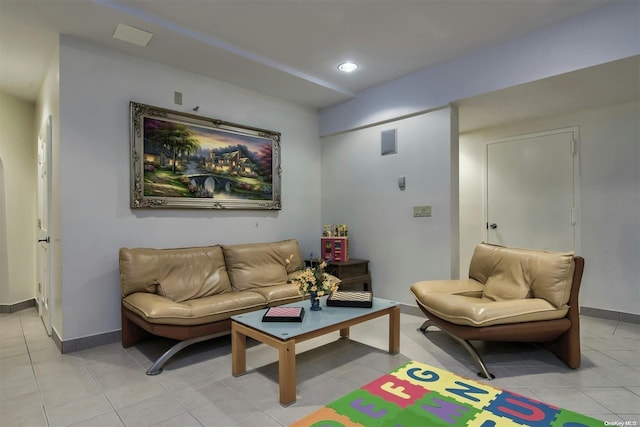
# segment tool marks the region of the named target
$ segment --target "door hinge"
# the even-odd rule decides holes
[[[576,211],[575,207],[572,207],[571,210],[571,224],[574,225],[576,224]]]
[[[571,154],[575,156],[576,154],[576,140],[572,138],[571,141],[570,147],[571,149]]]
[[[38,283],[37,286],[37,293],[40,294],[41,292],[41,283]]]

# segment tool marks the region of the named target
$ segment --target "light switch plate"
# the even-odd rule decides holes
[[[406,180],[405,176],[399,176],[398,179],[398,186],[400,190],[405,190],[406,186]]]
[[[413,209],[413,216],[416,217],[431,217],[432,206],[428,205],[424,205],[422,206],[414,206]]]

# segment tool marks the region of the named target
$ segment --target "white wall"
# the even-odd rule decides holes
[[[640,26],[637,19],[640,14],[640,1],[621,1],[499,45],[474,51],[466,55],[358,93],[353,100],[320,110],[320,134],[326,137],[409,116],[440,107],[465,98],[640,54]],[[600,120],[593,123],[581,117],[581,132],[594,132],[590,140],[585,142],[585,166],[591,170],[581,177],[581,185],[592,189],[584,193],[581,205],[584,231],[582,251],[587,263],[581,305],[638,314],[638,285],[639,281],[638,230],[637,175],[638,171],[637,130],[633,121],[622,120],[630,132],[623,141],[609,141],[620,129]],[[483,211],[477,199],[482,197],[482,172],[478,171],[477,156],[483,151],[479,144],[467,144],[460,152],[460,180],[466,182],[459,188],[461,251],[460,256],[461,274],[466,275],[473,245],[484,239]],[[564,117],[534,126],[530,123],[496,134],[507,136],[576,125],[578,118]],[[628,171],[609,164],[613,160],[624,165],[632,164]],[[622,145],[620,150],[611,151],[605,144]],[[622,192],[628,196],[629,188],[637,193],[621,201]],[[621,224],[614,233],[611,218]],[[323,221],[327,221],[327,211],[323,200]],[[323,164],[323,180],[330,166]],[[611,206],[624,208],[611,213]],[[610,287],[615,285],[615,292],[605,292]],[[377,217],[375,210],[365,215]],[[451,237],[450,245],[455,245],[455,237]],[[323,186],[323,197],[328,193]],[[596,122],[602,125],[595,130]],[[635,140],[628,138],[635,133]]]
[[[37,283],[35,258],[36,242],[36,170],[37,158],[34,128],[34,104],[0,92],[0,158],[2,171],[4,188],[0,188],[0,196],[4,203],[0,203],[0,209],[5,208],[5,212],[0,213],[0,221],[4,222],[0,228],[1,235],[0,252],[0,304],[10,305],[34,298]]]
[[[451,188],[457,188],[457,141],[452,145],[452,123],[455,119],[455,111],[445,108],[434,112],[322,139],[322,220],[324,224],[346,224],[349,228],[350,257],[369,259],[374,295],[416,305],[409,292],[410,284],[419,280],[450,278],[457,275],[458,258],[457,196],[453,198]],[[397,129],[398,154],[381,156],[380,132],[393,128]],[[412,208],[416,205],[432,205],[432,218],[414,218]],[[402,192],[397,185],[399,176],[406,176],[406,189]],[[319,244],[314,253],[319,253]]]
[[[497,139],[548,130],[577,126],[579,130],[580,181],[577,229],[579,246],[575,252],[585,258],[585,270],[580,297],[580,306],[640,315],[640,134],[639,127],[640,105],[634,102],[581,111],[569,114],[477,131],[460,135],[460,269],[462,276],[466,274],[473,249],[477,243],[485,239],[484,206],[484,152],[487,143]]]
[[[320,145],[316,111],[190,73],[153,63],[63,36],[60,40],[60,180],[62,264],[63,282],[62,308],[64,317],[63,341],[120,329],[120,296],[118,264],[118,249],[123,246],[171,247],[268,241],[294,237],[299,240],[304,254],[314,250],[321,234],[320,209]],[[190,113],[195,106],[200,106],[200,115],[282,132],[282,211],[152,210],[130,210],[129,205],[129,104],[131,100]],[[173,105],[173,91],[183,92],[184,106]]]
[[[637,21],[640,14],[640,1],[623,1],[611,5],[492,47],[477,50],[450,61],[419,71],[404,77],[361,92],[353,100],[320,110],[320,135],[328,135],[443,106],[455,101],[481,94],[640,54],[640,26]]]

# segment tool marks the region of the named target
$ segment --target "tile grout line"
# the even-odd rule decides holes
[[[614,336],[615,336],[615,334],[620,325],[620,321],[618,320],[616,323],[615,327],[614,327],[611,335]]]
[[[602,406],[603,412],[607,410],[608,414],[589,414],[603,420],[620,419],[637,419],[638,415],[633,413],[632,406],[628,408],[622,408],[619,403],[612,400],[611,393],[620,393],[631,406],[636,404],[640,395],[640,383],[630,377],[629,373],[640,373],[636,358],[640,350],[638,339],[637,329],[628,327],[627,322],[617,321],[613,322],[595,322],[592,328],[587,327],[588,337],[581,337],[593,339],[593,347],[586,345],[583,351],[588,350],[592,357],[593,366],[583,366],[588,373],[594,369],[593,373],[598,375],[604,380],[609,378],[613,384],[607,385],[601,381],[596,381],[591,375],[587,375],[584,379],[580,376],[571,376],[573,370],[565,372],[570,375],[567,379],[574,379],[578,382],[564,385],[554,383],[549,385],[545,383],[539,384],[541,394],[533,393],[531,386],[510,385],[505,384],[501,387],[508,390],[519,389],[536,399],[541,400],[540,398],[545,389],[561,393],[563,388],[574,390],[586,395],[590,399]],[[56,418],[58,414],[58,405],[50,406],[48,412],[43,397],[45,392],[48,395],[48,373],[56,371],[48,365],[43,365],[45,353],[39,353],[43,348],[38,331],[36,322],[31,322],[32,318],[25,317],[20,319],[17,325],[23,336],[15,343],[17,344],[21,341],[25,344],[30,363],[30,367],[24,373],[28,376],[29,369],[36,380],[37,394],[33,395],[33,399],[39,398],[41,402],[33,402],[33,410],[37,411],[38,406],[43,407],[43,425],[56,425]],[[410,333],[402,335],[404,343],[412,344],[406,347],[403,344],[401,354],[406,356],[418,360],[430,353],[430,346],[423,345],[424,343],[415,336],[413,328]],[[79,353],[84,363],[77,365],[79,374],[82,368],[89,370],[89,377],[97,382],[97,376],[103,371],[105,367],[111,369],[111,363],[107,365],[102,364],[93,366],[93,359],[101,360],[101,353]],[[458,369],[467,369],[469,364],[465,357],[461,360],[451,354],[451,350],[456,350],[455,345],[448,350],[449,356],[446,360],[434,356],[435,366],[453,371],[452,364]],[[260,411],[265,417],[266,424],[272,425],[266,420],[272,420],[276,426],[286,425],[286,418],[281,411],[270,412],[260,409]],[[522,354],[525,360],[536,362],[539,355],[542,362],[549,362],[544,353],[539,354],[536,350],[529,354],[528,347],[518,347],[514,353]],[[175,399],[180,394],[180,390],[173,386],[175,381],[167,381],[156,379],[155,383],[161,386],[160,388]],[[622,339],[625,345],[619,349],[619,359],[604,353],[609,351],[607,341],[614,345],[616,337]],[[503,361],[499,358],[492,362],[498,366],[502,363],[507,363],[506,370],[516,369],[520,365],[511,366],[507,364],[513,359],[511,349],[507,348],[501,353],[494,353],[498,355],[502,354],[509,356]],[[120,414],[111,401],[106,395],[104,385],[97,383],[99,392],[106,398],[109,406],[108,410],[114,411],[122,424],[129,427],[120,416]],[[142,360],[138,360],[133,353],[125,352],[129,357],[135,361],[135,365],[145,369]],[[374,364],[370,367],[384,374],[389,371],[382,369],[385,361],[379,366]],[[516,377],[504,372],[504,378],[507,383],[515,381]],[[552,373],[566,373],[553,363],[550,369]],[[357,359],[359,363],[368,366],[369,359],[363,359],[361,354]],[[230,425],[236,427],[247,421],[243,418]],[[171,424],[170,419],[179,415],[155,422],[159,423]],[[182,402],[176,399],[185,412],[193,416],[192,411],[186,410]],[[436,345],[436,349],[444,351],[447,347],[440,344]],[[195,425],[206,425],[206,421],[195,420]],[[334,356],[332,352],[326,353],[320,352],[330,359]],[[332,372],[328,377],[339,378],[340,374]],[[535,371],[538,366],[534,364],[525,364]],[[213,372],[208,372],[207,376],[215,380]],[[130,368],[133,367],[123,360],[122,365]],[[610,405],[619,410],[617,413],[609,409]],[[262,360],[263,352],[258,352],[258,360]],[[198,354],[193,358],[196,363],[200,360]],[[229,385],[218,381],[222,385],[232,390]],[[365,340],[364,344],[369,346],[374,345]],[[86,423],[86,421],[78,420],[73,423]],[[31,412],[33,417],[38,417],[37,413]],[[113,363],[114,369],[121,364]],[[88,366],[92,366],[95,371],[91,370]],[[4,323],[0,323],[0,327],[4,326]],[[182,385],[181,381],[175,385]],[[37,363],[38,370],[34,369]],[[628,337],[628,342],[623,340]],[[489,354],[494,352],[489,349]],[[228,358],[228,353],[223,356]],[[34,320],[40,320],[34,316]],[[531,372],[537,375],[541,373]],[[587,381],[583,385],[582,380]],[[592,393],[587,395],[586,391]],[[410,322],[412,327],[414,322]],[[617,361],[615,365],[611,363]],[[178,375],[178,379],[182,378]]]
[[[87,371],[98,387],[99,387],[100,391],[123,424],[126,425],[120,416],[113,404],[104,391],[101,385],[91,370],[86,363],[84,357],[80,354],[79,360],[81,358],[83,366]],[[27,347],[28,352],[32,369],[38,387],[40,400],[46,416],[47,425],[51,426],[48,415],[45,403],[41,392],[37,374],[35,371],[31,357],[31,353],[27,343]],[[80,420],[75,421],[72,425],[81,422],[86,421],[97,416],[103,415],[105,414],[99,414],[91,417]],[[23,337],[26,344],[27,342],[25,333],[23,328]],[[22,321],[21,324],[22,327]]]
[[[101,393],[107,401],[118,418],[121,422],[123,426],[127,426],[127,425],[120,415],[117,409],[94,374],[87,364],[85,359],[81,353],[79,355],[82,361],[83,365],[91,377],[98,387]],[[99,416],[106,414],[106,413],[102,414],[99,414],[85,419],[74,422],[75,425],[79,422],[86,421]]]
[[[187,407],[185,407],[183,403],[178,399],[176,397],[167,387],[159,381],[155,381],[164,389],[166,393],[170,396],[184,409],[186,413],[193,417],[200,426],[204,425],[199,421],[197,417],[195,417]],[[180,415],[181,414],[178,414],[164,420],[158,421],[160,422],[165,421],[169,419],[174,418]],[[206,374],[207,376],[211,378],[210,374]],[[142,368],[144,369],[143,365]]]
[[[20,327],[27,352],[29,359],[30,365],[38,391],[38,397],[40,401],[40,405],[42,408],[47,426],[51,426],[48,414],[46,406],[45,406],[40,382],[34,366],[30,348],[27,340],[22,317],[19,317]]]

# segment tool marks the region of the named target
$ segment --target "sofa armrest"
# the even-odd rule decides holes
[[[481,298],[483,290],[483,285],[479,282],[473,279],[462,279],[460,280],[436,280],[420,281],[415,283],[411,286],[410,290],[417,299],[421,300],[426,294],[434,293],[442,293],[454,295],[460,295]]]

